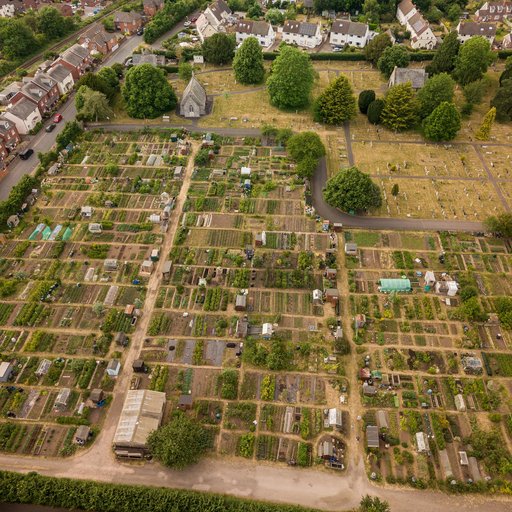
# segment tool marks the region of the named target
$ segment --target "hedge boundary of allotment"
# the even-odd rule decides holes
[[[93,510],[97,512],[263,512],[320,512],[315,509],[283,504],[276,504],[202,492],[135,485],[115,484],[44,476],[34,472],[26,474],[4,471],[0,471],[0,487],[2,491],[2,502],[40,505],[73,509]]]

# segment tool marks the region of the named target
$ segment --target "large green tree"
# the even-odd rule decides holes
[[[388,90],[385,97],[385,104],[381,114],[381,121],[383,125],[397,132],[406,130],[414,126],[418,119],[418,103],[410,83],[395,85]]]
[[[379,23],[380,17],[380,8],[378,0],[365,0],[363,6],[363,12],[367,21],[370,23]]]
[[[32,31],[22,19],[10,19],[0,26],[0,44],[3,55],[9,59],[16,59],[24,57],[33,52],[37,47],[38,43]]]
[[[491,106],[496,108],[496,119],[501,122],[505,122],[512,121],[512,79],[509,79],[502,82],[501,87],[499,87],[494,97],[491,101]]]
[[[439,48],[435,53],[432,62],[426,67],[426,71],[431,75],[444,72],[449,73],[453,71],[460,46],[460,43],[458,39],[458,35],[456,31],[451,31],[444,39]]]
[[[262,82],[265,72],[263,64],[263,53],[258,41],[255,37],[249,37],[245,39],[240,47],[236,52],[233,63],[233,67],[236,79],[241,83],[246,84],[256,84]]]
[[[287,141],[286,144],[289,155],[297,162],[297,172],[301,177],[310,178],[313,174],[318,164],[318,160],[326,153],[325,148],[318,134],[310,131],[307,131],[292,135]]]
[[[329,85],[315,101],[315,119],[320,122],[333,125],[338,125],[350,120],[356,116],[356,101],[350,83],[345,75],[341,75],[334,79]]]
[[[147,443],[151,453],[157,460],[166,466],[171,468],[182,469],[191,464],[197,463],[202,455],[208,450],[211,444],[212,433],[199,424],[187,417],[184,413],[178,411],[173,413],[171,420],[165,425],[152,432],[148,438]]]
[[[280,25],[284,23],[285,17],[284,15],[279,9],[275,8],[270,8],[272,9],[268,9],[265,15],[265,20],[267,21],[273,25]]]
[[[392,73],[395,66],[402,68],[408,66],[410,61],[410,54],[404,45],[395,45],[394,46],[385,48],[381,56],[378,61],[377,66],[383,75],[389,78]]]
[[[485,38],[481,36],[477,36],[469,39],[461,47],[456,61],[456,65],[454,71],[454,77],[461,85],[465,85],[476,80],[481,79],[487,70],[488,66],[492,63],[495,57],[491,49],[489,41]]]
[[[37,30],[49,39],[53,39],[61,37],[70,31],[73,27],[73,22],[71,18],[65,18],[58,10],[53,7],[44,7],[37,12]]]
[[[381,56],[385,49],[392,46],[392,41],[387,33],[381,33],[374,38],[365,46],[364,51],[365,56],[367,61],[371,62],[372,64],[376,66]]]
[[[155,118],[162,114],[171,110],[176,106],[177,100],[175,92],[167,80],[163,71],[149,64],[142,64],[131,68],[127,73],[122,91],[127,113],[132,117],[141,119],[144,118]]]
[[[503,213],[496,216],[492,216],[486,219],[485,224],[486,228],[491,232],[500,236],[507,238],[512,238],[512,213]]]
[[[98,121],[107,119],[113,115],[108,100],[105,95],[100,92],[92,90],[83,85],[80,89],[82,100],[82,105],[79,111],[79,114],[83,120]]]
[[[489,139],[492,126],[496,117],[496,107],[492,107],[485,115],[481,125],[475,135],[478,140],[482,140],[484,141]]]
[[[305,107],[309,102],[314,79],[314,72],[309,55],[296,48],[289,46],[283,46],[278,57],[273,61],[271,74],[267,80],[267,87],[272,104],[280,108],[289,109],[296,109]]]
[[[80,78],[76,84],[76,88],[78,89],[83,86],[86,86],[91,89],[102,93],[111,101],[115,94],[115,89],[110,86],[108,82],[103,76],[98,73],[89,72],[85,74]]]
[[[389,505],[385,500],[381,500],[377,497],[373,497],[368,495],[366,495],[361,498],[359,509],[358,507],[358,512],[390,512],[391,510]]]
[[[368,105],[367,113],[368,121],[375,125],[380,124],[382,112],[384,108],[385,104],[384,100],[380,99],[376,99]]]
[[[112,90],[118,90],[119,86],[119,77],[117,71],[111,67],[107,66],[102,68],[98,71],[97,75],[105,81]]]
[[[453,103],[445,101],[439,104],[425,120],[423,125],[424,129],[425,137],[434,141],[448,141],[453,139],[457,134],[461,126],[461,120],[459,112]]]
[[[455,81],[446,73],[440,73],[429,78],[426,82],[423,88],[420,89],[417,95],[420,105],[420,116],[424,118],[431,114],[435,108],[443,102],[452,102],[454,95]]]
[[[217,33],[204,40],[202,47],[202,51],[205,61],[217,65],[225,65],[232,61],[234,54],[236,43],[234,36],[223,33]]]
[[[346,212],[365,212],[381,206],[382,202],[381,193],[379,187],[371,180],[370,176],[361,172],[355,167],[344,169],[328,180],[324,192],[324,197],[327,203]]]
[[[376,100],[376,96],[375,91],[371,90],[364,90],[359,94],[358,101],[358,107],[361,113],[367,114],[368,108],[371,103]]]

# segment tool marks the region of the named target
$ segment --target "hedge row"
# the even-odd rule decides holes
[[[311,53],[310,56],[312,61],[365,61],[366,58],[363,52],[322,52],[320,53]],[[422,61],[429,61],[433,59],[435,52],[429,52],[426,51],[422,52],[410,52],[410,57],[411,61],[421,62]],[[263,52],[264,60],[272,61],[280,54],[277,52]]]
[[[22,503],[74,509],[91,510],[98,512],[179,512],[314,512],[316,510],[297,506],[267,503],[226,496],[194,491],[95,482],[43,476],[33,472],[28,474],[0,471],[0,487],[2,491],[2,503]]]

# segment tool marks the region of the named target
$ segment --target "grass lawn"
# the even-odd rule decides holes
[[[380,240],[380,233],[376,232],[360,231],[352,232],[353,240],[358,246],[365,247],[373,247],[379,244]]]

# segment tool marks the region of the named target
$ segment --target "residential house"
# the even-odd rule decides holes
[[[497,29],[496,24],[492,23],[468,21],[460,21],[457,27],[458,39],[462,44],[471,38],[477,36],[481,36],[486,38],[492,46],[494,41],[496,34]]]
[[[0,363],[0,382],[3,383],[8,382],[9,379],[15,366],[13,361],[9,361],[11,362],[4,361]]]
[[[406,83],[411,83],[412,88],[416,90],[421,89],[424,85],[428,77],[428,75],[423,68],[400,68],[395,66],[391,75],[388,82],[388,87]]]
[[[26,135],[34,128],[37,123],[42,121],[41,113],[36,103],[23,96],[15,105],[10,105],[2,116],[14,123],[19,134]]]
[[[502,50],[503,49],[512,49],[512,33],[508,33],[503,39],[501,43]]]
[[[369,27],[366,23],[353,22],[349,20],[335,20],[331,27],[330,38],[330,44],[334,46],[342,46],[346,45],[356,47],[363,48],[370,39],[370,32]]]
[[[506,19],[512,18],[512,1],[501,1],[499,2],[486,2],[476,11],[475,15],[475,19],[478,21],[488,22],[492,21],[497,22],[502,22]]]
[[[206,108],[207,96],[204,88],[193,75],[183,93],[180,104],[180,115],[181,115],[187,118],[196,118],[206,114]]]
[[[366,428],[367,443],[367,447],[370,448],[379,448],[379,430],[377,426],[372,425],[368,425]]]
[[[119,46],[118,36],[116,34],[107,32],[101,24],[93,24],[86,32],[82,34],[78,40],[79,44],[88,49],[89,53],[98,53],[106,55],[116,50]]]
[[[314,48],[320,45],[322,42],[321,25],[312,23],[287,20],[284,25],[282,31],[283,34],[282,39],[284,42],[306,48]]]
[[[116,359],[112,359],[109,363],[106,370],[107,374],[111,377],[115,377],[119,375],[120,370],[121,366],[120,361]]]
[[[12,82],[3,89],[0,93],[0,103],[3,105],[8,105],[13,97],[20,91],[23,84],[22,82]]]
[[[35,76],[29,79],[23,79],[26,81],[26,85],[22,88],[21,92],[24,93],[26,86],[31,87],[35,85],[44,92],[38,103],[38,106],[42,115],[46,114],[52,110],[60,96],[58,85],[56,81],[52,77],[45,73],[37,71]]]
[[[56,64],[47,70],[47,74],[57,82],[57,86],[61,95],[67,94],[72,90],[74,83],[73,75],[71,70],[67,67],[61,64]]]
[[[16,147],[21,140],[21,138],[14,122],[4,117],[0,117],[0,139],[7,150],[10,151]]]
[[[429,24],[423,17],[411,0],[402,0],[397,8],[397,18],[401,24],[405,26],[411,35],[410,42],[413,49],[433,49],[437,43],[437,39],[429,25]]]
[[[147,17],[151,18],[160,10],[164,7],[164,0],[143,0],[143,5],[144,13]]]
[[[83,445],[88,441],[91,434],[91,430],[89,426],[84,425],[80,425],[77,429],[74,436],[74,442],[79,445]]]
[[[90,68],[92,61],[89,51],[79,44],[75,44],[62,53],[55,63],[61,64],[71,71],[73,79],[76,81]]]
[[[129,12],[117,11],[114,17],[114,24],[115,28],[123,33],[131,35],[137,32],[141,28],[143,24],[142,20],[142,16],[138,13],[134,11]]]
[[[196,28],[201,42],[210,37],[216,33],[225,31],[225,26],[232,15],[232,11],[224,0],[217,0],[217,1],[209,5],[196,21]]]
[[[273,44],[275,40],[275,32],[271,24],[264,21],[242,20],[238,22],[236,29],[236,40],[237,44],[240,44],[249,37],[255,37],[260,45],[261,46],[267,48]]]

